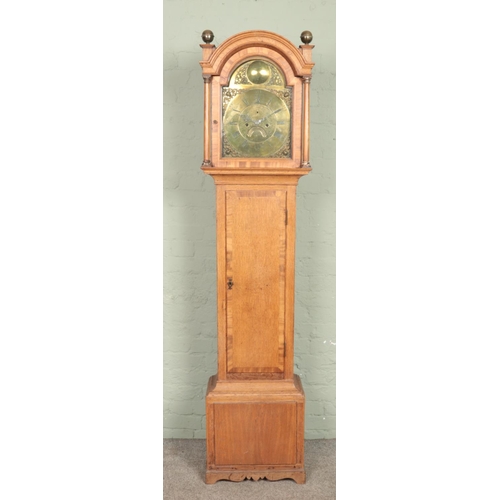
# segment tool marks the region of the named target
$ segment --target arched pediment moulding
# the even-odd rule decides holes
[[[285,73],[287,84],[291,84],[293,77],[310,75],[314,64],[307,61],[300,49],[296,48],[293,44],[283,37],[274,33],[265,31],[247,31],[238,34],[222,43],[219,47],[213,50],[208,59],[200,62],[204,76],[211,76],[220,75],[220,84],[226,84],[231,73],[237,65],[255,56],[266,57],[266,54],[282,67]],[[309,45],[309,51],[313,46]]]

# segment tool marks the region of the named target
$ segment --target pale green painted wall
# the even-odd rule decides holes
[[[335,111],[335,2],[324,0],[313,1],[257,0],[165,0],[164,6],[164,437],[205,438],[205,413],[204,398],[208,377],[216,372],[215,222],[215,191],[212,179],[201,172],[202,153],[203,83],[199,63],[202,30],[211,29],[215,35],[214,43],[218,45],[230,36],[245,30],[258,29],[277,32],[299,46],[301,31],[308,29],[314,34],[313,58],[316,64],[311,85],[311,161],[313,172],[299,181],[297,218],[295,336],[295,372],[301,375],[306,395],[306,438],[335,438]]]

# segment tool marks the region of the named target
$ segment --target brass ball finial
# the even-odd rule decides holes
[[[301,33],[301,37],[300,37],[302,42],[307,45],[308,44],[312,41],[313,37],[312,33],[309,31],[304,31]]]
[[[214,34],[213,33],[211,30],[204,30],[201,36],[203,41],[208,44],[212,42],[214,38]]]

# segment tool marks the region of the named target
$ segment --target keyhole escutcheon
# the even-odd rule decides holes
[[[229,278],[227,283],[229,291],[230,290],[231,290],[234,284],[232,280],[232,278]]]

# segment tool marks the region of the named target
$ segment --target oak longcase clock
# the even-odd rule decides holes
[[[204,156],[202,170],[213,177],[216,186],[218,371],[209,379],[206,398],[207,458],[206,483],[213,483],[221,479],[240,481],[247,478],[276,480],[290,478],[299,483],[305,483],[304,454],[304,414],[305,398],[299,377],[293,373],[296,188],[299,178],[311,171],[309,160],[309,90],[312,67],[312,35],[306,31],[301,34],[303,44],[297,48],[285,38],[267,31],[248,31],[233,36],[217,47],[212,44],[213,34],[207,30],[202,34],[204,93]]]

